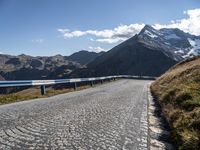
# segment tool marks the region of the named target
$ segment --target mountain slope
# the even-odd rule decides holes
[[[198,36],[191,35],[182,31],[178,29],[165,29],[157,30],[150,26],[146,25],[139,34],[135,36],[120,44],[88,64],[88,69],[84,74],[86,77],[87,75],[94,76],[119,74],[147,75],[150,76],[158,76],[164,73],[165,71],[178,62],[186,58],[196,55],[200,52],[200,42],[198,46],[199,38]],[[89,72],[88,75],[86,72]]]
[[[94,60],[99,56],[101,56],[104,52],[97,53],[95,52],[91,52],[84,50],[77,52],[73,54],[68,57],[69,59],[69,60],[77,62],[83,65],[86,65]]]
[[[94,70],[95,71],[95,75],[99,76],[100,74],[104,75],[121,74],[125,74],[144,75],[155,76],[159,75],[177,62],[167,56],[157,49],[152,49],[142,43],[138,42],[137,41],[137,36],[136,36],[125,43],[114,48],[108,53],[103,55],[96,60],[87,66],[89,67],[89,68]],[[132,44],[127,44],[130,42]]]
[[[195,56],[199,55],[200,53],[200,36],[190,35],[192,34],[186,33],[184,32],[179,29],[175,28],[169,29],[164,28],[159,30],[157,30],[152,27],[148,25],[146,25],[141,31],[139,34],[139,36],[143,41],[145,43],[148,45],[159,47],[163,49],[165,53],[169,55],[170,53],[170,57],[173,57],[173,59],[178,61]]]
[[[155,44],[150,44],[145,41],[148,39],[143,39],[142,32],[141,30],[141,34],[135,36],[115,47],[106,53],[99,57],[88,65],[88,68],[92,70],[93,74],[94,75],[98,76],[101,74],[105,75],[120,74],[146,75],[153,76],[158,76],[163,73],[170,67],[178,62],[178,61],[173,58],[170,53],[166,51],[166,53],[162,47]]]
[[[180,149],[200,149],[200,90],[199,92],[200,86],[200,57],[195,57],[195,58],[184,61],[178,64],[173,67],[167,72],[155,81],[151,86],[151,90],[153,94],[160,103],[164,113],[171,126],[173,133],[173,137],[175,141],[178,145]]]

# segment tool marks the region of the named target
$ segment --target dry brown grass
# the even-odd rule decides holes
[[[159,101],[163,109],[163,112],[169,122],[172,129],[172,133],[173,137],[177,144],[180,149],[200,149],[200,57],[197,57],[180,63],[171,68],[171,69],[162,76],[155,81],[151,86],[151,90],[153,94]]]
[[[41,95],[40,90],[40,88],[38,87],[31,87],[33,88],[26,89],[16,93],[8,94],[1,94],[0,97],[0,105],[5,104],[17,102],[22,101],[29,100],[33,99],[40,98],[48,97],[60,94],[71,92],[75,91],[74,90],[73,88],[66,88],[58,89],[54,89],[51,87],[47,88],[47,92],[46,95]],[[83,85],[78,87],[77,87],[76,91],[82,90],[88,88],[92,87],[89,85]]]

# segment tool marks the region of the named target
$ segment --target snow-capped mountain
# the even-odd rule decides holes
[[[87,69],[82,71],[76,72],[73,74],[79,74],[86,77],[91,76],[99,76],[105,75],[124,74],[141,75],[154,76],[159,76],[162,74],[172,66],[186,58],[196,55],[200,54],[200,37],[189,34],[182,31],[178,29],[163,29],[157,30],[147,24],[139,33],[129,39],[114,47],[110,50],[99,57],[98,57],[93,61],[87,65],[88,67]]]
[[[194,56],[200,55],[200,36],[190,35],[192,34],[186,33],[184,32],[179,29],[170,29],[162,28],[164,29],[157,30],[152,27],[148,25],[146,25],[141,31],[138,36],[141,42],[142,42],[149,45],[150,46],[161,48],[166,54],[167,55],[174,58],[174,60],[179,61],[186,58]]]

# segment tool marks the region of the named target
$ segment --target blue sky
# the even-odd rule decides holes
[[[84,49],[93,51],[108,50],[123,41],[132,36],[140,31],[144,24],[150,24],[156,28],[167,27],[177,27],[185,31],[193,34],[200,35],[199,27],[197,27],[197,21],[200,16],[200,0],[171,0],[102,0],[0,0],[0,53],[7,54],[18,55],[23,53],[36,56],[48,56],[57,54],[68,55],[80,50]],[[184,20],[188,21],[186,24]]]

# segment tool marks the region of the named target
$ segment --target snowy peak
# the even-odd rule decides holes
[[[188,38],[193,38],[193,35],[188,34],[184,32],[179,29],[167,29],[163,28],[165,29],[161,29],[158,31],[162,32],[163,36],[164,39],[168,41],[168,43],[169,43],[174,46],[180,49],[185,49],[191,46],[188,40]]]
[[[161,36],[161,33],[158,33],[160,32],[149,25],[145,25],[144,27],[139,34],[139,36],[148,36],[152,38],[158,38],[156,37]]]
[[[149,25],[145,25],[141,31],[140,33],[146,32],[144,31],[146,30],[152,32],[150,31],[155,32],[157,31],[157,30],[153,28],[153,27]]]
[[[175,28],[165,28],[158,30],[155,29],[149,25],[145,25],[145,26],[141,31],[138,36],[141,42],[147,45],[152,47],[163,49],[163,52],[173,57],[174,57],[175,60],[179,60],[194,56],[200,55],[200,37],[198,36],[192,35],[188,33],[186,33],[179,29]]]
[[[170,29],[165,28],[158,30],[163,33],[161,34],[163,34],[165,39],[169,40],[170,39],[181,39],[181,37],[185,37],[185,33],[182,31],[178,29]]]

